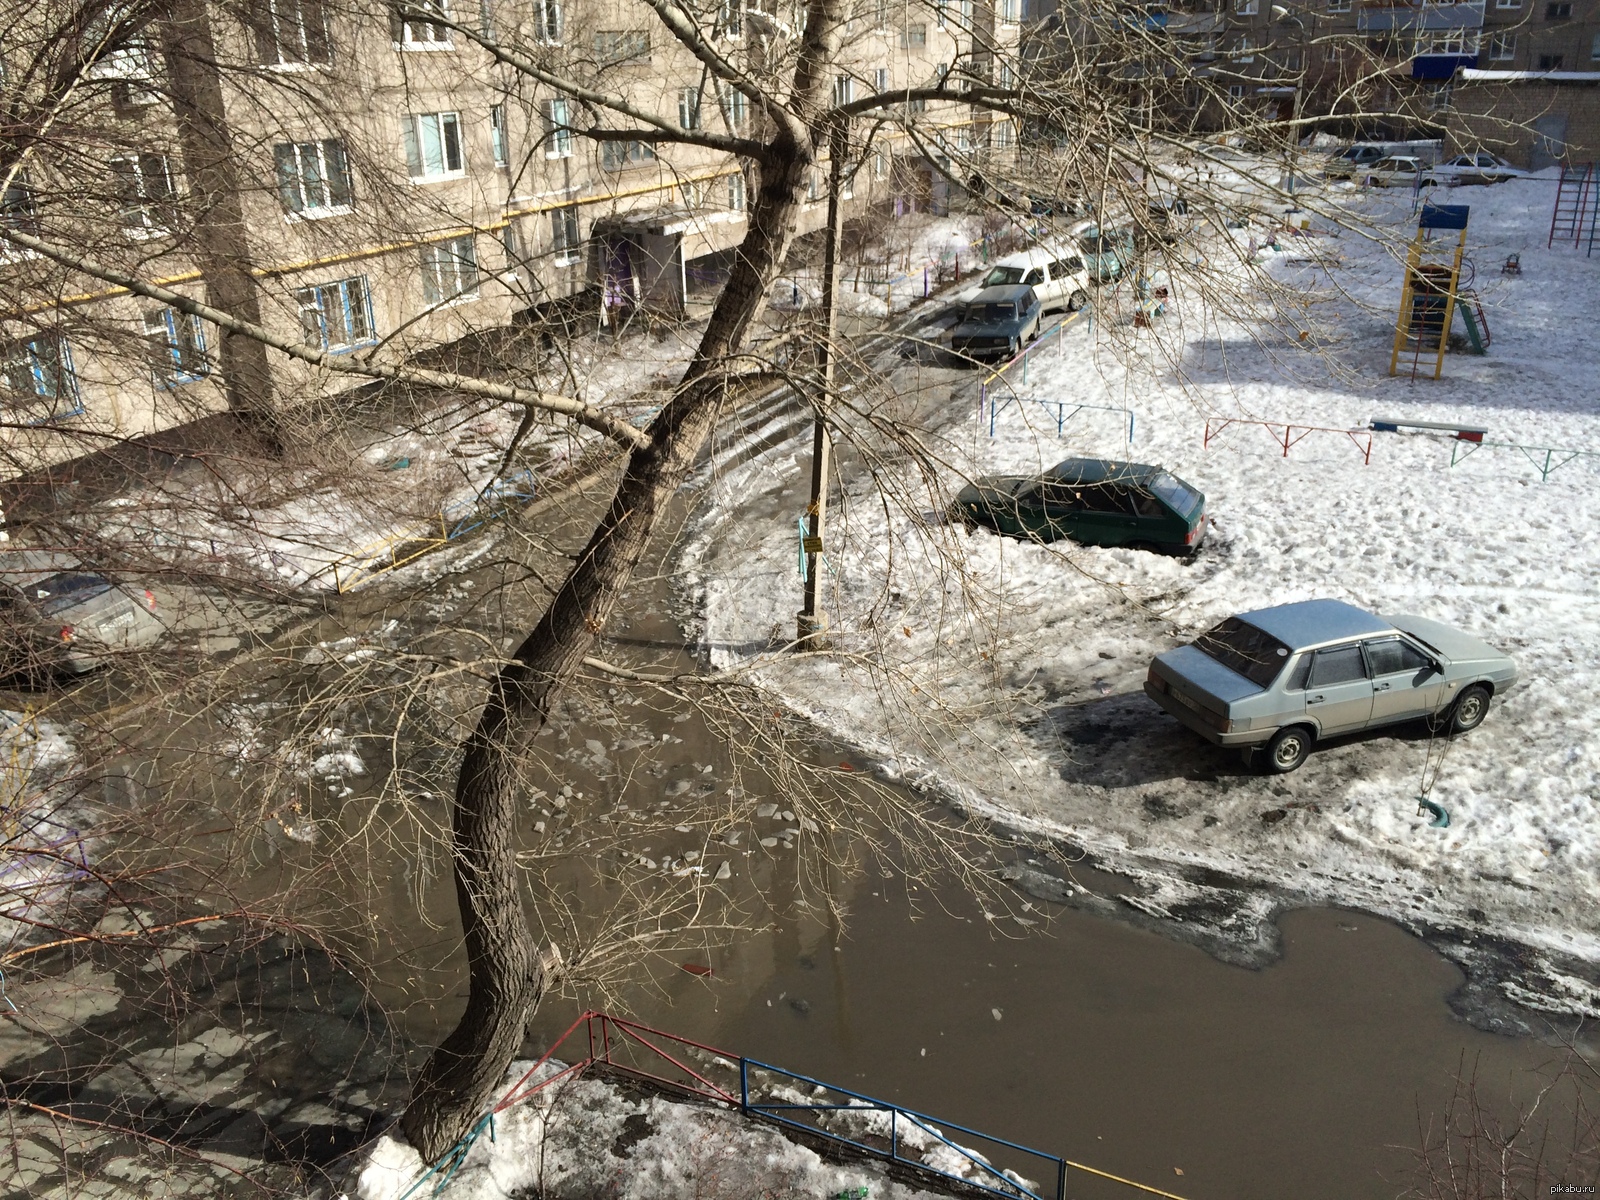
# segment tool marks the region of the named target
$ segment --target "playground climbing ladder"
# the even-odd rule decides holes
[[[1439,379],[1455,310],[1469,214],[1469,206],[1425,204],[1421,209],[1417,233],[1409,249],[1389,372],[1398,375],[1401,356],[1409,350],[1411,358],[1410,378],[1415,379],[1427,356],[1433,359],[1432,379]],[[1453,231],[1457,234],[1453,246],[1447,235]]]
[[[1552,248],[1557,240],[1568,243],[1592,256],[1600,222],[1600,166],[1592,163],[1562,165],[1547,248]]]

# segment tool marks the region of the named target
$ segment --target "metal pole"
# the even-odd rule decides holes
[[[797,615],[796,651],[815,651],[827,649],[825,617],[818,610],[820,579],[817,558],[823,553],[827,496],[831,472],[831,442],[826,422],[831,406],[834,377],[833,341],[836,335],[837,258],[840,221],[840,189],[847,149],[846,126],[842,118],[831,129],[827,223],[824,251],[823,322],[818,350],[819,384],[816,419],[814,426],[810,500],[806,512],[807,534],[802,544],[807,566],[803,607]]]

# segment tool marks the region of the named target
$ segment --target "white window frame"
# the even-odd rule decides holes
[[[259,8],[254,18],[257,58],[262,65],[274,69],[302,69],[313,66],[332,65],[333,49],[328,9],[323,0],[257,0]]]
[[[565,14],[562,0],[534,0],[535,41],[547,45],[561,45],[565,34],[564,19]]]
[[[1257,15],[1259,11],[1259,0],[1234,0],[1234,14],[1241,16],[1250,16]]]
[[[25,407],[32,401],[69,401],[72,407],[65,411],[51,413],[47,419],[74,415],[83,411],[69,344],[58,333],[40,332],[33,336],[0,344],[0,403],[8,407]]]
[[[1239,101],[1244,99],[1245,91],[1244,85],[1238,84],[1230,84],[1228,88],[1229,99],[1235,101]]]
[[[323,139],[315,142],[275,144],[274,149],[274,165],[280,204],[287,219],[318,219],[353,212],[353,192],[347,153],[341,139]],[[293,174],[285,173],[286,161],[292,158]],[[320,195],[312,195],[312,188],[320,186]]]
[[[552,248],[555,264],[563,267],[575,265],[581,261],[583,244],[581,229],[579,206],[574,204],[551,209]]]
[[[509,218],[501,233],[500,241],[505,263],[502,275],[505,280],[515,280],[519,278],[525,256],[524,243],[517,218]]]
[[[637,65],[651,63],[652,43],[650,29],[634,29],[599,30],[594,33],[592,42],[595,59],[600,66]]]
[[[507,110],[504,102],[490,105],[490,125],[492,156],[494,167],[505,167],[509,165],[507,118]]]
[[[747,211],[747,193],[745,177],[741,171],[735,171],[727,176],[727,206],[730,211],[741,212]]]
[[[422,247],[420,253],[424,300],[430,308],[444,307],[477,299],[480,293],[480,277],[475,236],[470,233]]]
[[[1513,10],[1522,8],[1522,0],[1496,0],[1495,8],[1503,10]]]
[[[1338,14],[1349,13],[1351,10],[1351,0],[1328,0],[1327,11],[1331,14]]]
[[[144,313],[144,330],[148,345],[153,378],[158,388],[169,388],[201,380],[210,375],[211,365],[207,352],[207,340],[204,324],[197,316],[179,312],[169,306]]]
[[[742,39],[745,15],[745,0],[721,0],[718,7],[716,22],[716,32],[718,36],[732,40]]]
[[[453,31],[445,25],[429,21],[414,22],[397,16],[394,22],[396,36],[395,43],[396,48],[405,51],[452,51],[454,47],[451,37]],[[443,19],[449,19],[451,15],[448,0],[406,0],[408,7],[433,10]]]
[[[725,114],[725,119],[730,132],[738,133],[744,130],[748,117],[748,97],[741,91],[735,88],[731,88],[727,91]]]
[[[170,231],[161,211],[161,206],[174,204],[178,195],[170,157],[157,152],[143,152],[116,156],[111,161],[112,176],[114,181],[133,185],[121,199],[120,218],[124,232],[135,238],[159,237]]]
[[[886,67],[879,67],[874,69],[874,89],[876,94],[885,94],[889,91],[890,83],[890,70]]]
[[[542,103],[541,108],[545,129],[545,158],[550,159],[563,159],[573,156],[573,132],[570,126],[570,101],[564,97],[556,97]]]
[[[855,97],[855,80],[852,76],[845,74],[835,76],[832,92],[833,103],[836,107],[851,103]]]
[[[637,140],[625,141],[601,141],[600,146],[600,164],[603,171],[620,171],[630,169],[653,162],[656,157],[653,146],[649,143]]]
[[[904,26],[900,33],[900,48],[909,50],[922,49],[927,48],[927,25],[923,22],[912,22]]]
[[[461,178],[466,174],[464,146],[462,141],[460,115],[455,111],[409,114],[402,118],[403,143],[412,182],[429,182],[442,179]],[[437,171],[429,161],[430,137],[437,152]]]
[[[679,88],[678,95],[679,128],[689,131],[697,131],[701,129],[702,92],[698,86]]]
[[[300,315],[303,339],[306,345],[336,353],[346,353],[377,341],[372,315],[371,292],[367,276],[361,275],[298,288],[294,294]],[[329,323],[329,313],[337,313],[339,326],[336,331]],[[330,335],[335,332],[352,335],[350,340],[334,340]]]
[[[999,7],[999,19],[1002,24],[1011,25],[1019,24],[1021,16],[1021,0],[1001,0]]]
[[[1591,61],[1600,60],[1600,32],[1593,36],[1590,55]]]

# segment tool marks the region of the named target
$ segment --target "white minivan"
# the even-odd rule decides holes
[[[985,287],[1020,284],[1032,287],[1042,302],[1044,311],[1078,311],[1088,302],[1090,281],[1082,253],[1077,249],[1055,244],[1046,244],[1010,254],[996,260],[979,284],[959,292],[957,299],[963,303],[971,302]]]

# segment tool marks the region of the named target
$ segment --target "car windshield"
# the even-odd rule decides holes
[[[1167,472],[1160,472],[1151,478],[1148,485],[1150,491],[1159,499],[1174,511],[1185,518],[1192,516],[1203,500],[1202,496],[1192,488]]]
[[[982,286],[987,287],[1017,284],[1023,282],[1026,271],[1025,267],[995,266],[983,280]]]
[[[1015,315],[1015,306],[1010,303],[990,303],[981,305],[975,304],[970,307],[967,314],[967,321],[996,321],[1012,319]]]
[[[1207,655],[1263,689],[1269,686],[1282,670],[1288,660],[1289,648],[1263,631],[1233,616],[1196,640],[1195,646]]]
[[[81,573],[59,573],[28,587],[27,593],[44,615],[53,615],[71,608],[110,591],[113,585],[101,576]]]

